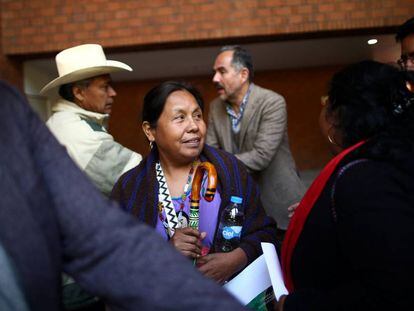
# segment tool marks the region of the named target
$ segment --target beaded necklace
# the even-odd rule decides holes
[[[184,210],[185,203],[194,172],[196,168],[200,162],[197,160],[193,162],[188,175],[186,183],[184,186],[183,192],[179,199],[181,199],[179,212],[178,213],[178,218],[174,207],[172,201],[161,165],[156,162],[157,179],[159,183],[159,193],[158,214],[159,218],[165,229],[168,237],[171,238],[174,234],[176,228],[187,227],[188,223],[188,220],[185,215]],[[165,211],[166,217],[163,216],[163,210]]]

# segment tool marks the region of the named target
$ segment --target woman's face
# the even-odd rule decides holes
[[[171,93],[168,97],[162,112],[158,120],[156,128],[149,128],[145,129],[145,121],[143,126],[149,140],[155,142],[160,153],[160,157],[165,158],[176,163],[187,163],[193,161],[200,154],[205,142],[206,126],[203,118],[202,111],[195,99],[189,92],[182,90]]]

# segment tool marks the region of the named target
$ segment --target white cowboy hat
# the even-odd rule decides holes
[[[43,87],[39,94],[44,94],[51,89],[61,85],[113,72],[125,70],[128,71],[132,71],[132,68],[124,63],[112,60],[107,60],[101,45],[95,44],[85,44],[66,49],[57,54],[55,58],[59,77],[53,80]]]

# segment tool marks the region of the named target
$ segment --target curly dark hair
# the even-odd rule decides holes
[[[335,129],[340,133],[342,146],[344,149],[362,140],[368,140],[361,151],[372,157],[385,158],[397,158],[409,151],[414,149],[414,93],[407,88],[407,81],[414,82],[412,74],[408,72],[402,72],[392,66],[373,61],[365,61],[349,66],[334,75],[330,83],[329,93],[329,102],[327,108],[327,116],[333,120]]]

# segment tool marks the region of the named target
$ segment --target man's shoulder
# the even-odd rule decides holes
[[[267,99],[268,98],[283,99],[284,100],[283,96],[276,92],[272,90],[261,87],[255,84],[252,87],[252,94],[256,95],[256,97],[265,98]]]
[[[264,111],[270,112],[268,110],[276,112],[284,109],[286,109],[286,102],[283,96],[271,90],[263,88],[254,84],[252,90],[250,97],[249,102],[251,101],[252,105],[257,109],[261,109]]]
[[[60,110],[53,113],[46,123],[49,128],[63,129],[66,128],[71,129],[78,128],[82,128],[90,130],[97,132],[106,132],[102,125],[87,116],[79,114],[75,111],[71,110]]]
[[[81,121],[81,117],[77,114],[72,111],[68,110],[60,110],[62,111],[57,111],[52,114],[47,121],[46,124],[50,127],[56,128],[70,126],[76,125],[77,123]]]
[[[77,141],[77,142],[93,140],[98,139],[98,140],[112,138],[98,125],[94,125],[94,123],[87,120],[82,116],[72,111],[57,111],[47,120],[46,124],[53,134],[57,137],[62,141]]]

